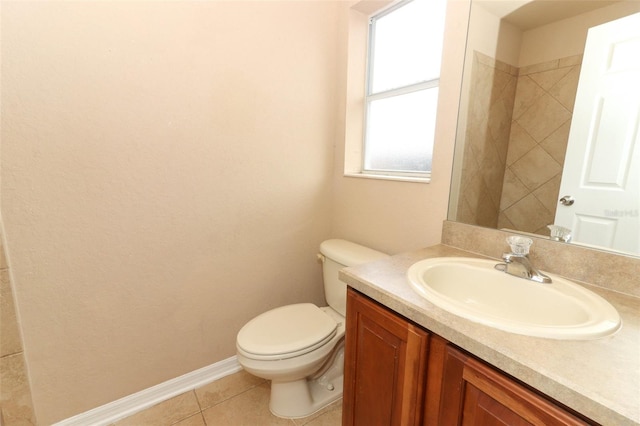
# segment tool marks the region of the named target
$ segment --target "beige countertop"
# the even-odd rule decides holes
[[[431,257],[452,256],[483,257],[478,255],[443,245],[436,245],[422,250],[359,266],[347,268],[341,271],[340,276],[348,285],[458,346],[575,410],[603,425],[640,425],[640,298],[602,288],[580,283],[609,301],[620,313],[623,323],[622,328],[612,336],[593,340],[558,340],[523,336],[494,329],[459,317],[437,307],[418,295],[410,286],[406,277],[407,270],[414,262]]]

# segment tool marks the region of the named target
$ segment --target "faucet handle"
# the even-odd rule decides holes
[[[556,225],[549,225],[546,227],[550,229],[550,239],[557,241],[569,242],[571,239],[571,230],[565,227],[560,226]]]
[[[510,236],[506,238],[506,240],[510,247],[513,254],[521,256],[525,256],[528,255],[530,246],[533,244],[533,239],[521,236]]]

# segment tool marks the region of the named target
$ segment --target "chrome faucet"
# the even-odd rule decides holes
[[[536,269],[531,263],[528,257],[529,249],[533,242],[530,238],[518,236],[511,236],[506,239],[511,248],[512,253],[504,253],[502,257],[505,263],[496,265],[496,269],[501,270],[511,275],[541,283],[552,283],[551,278]]]

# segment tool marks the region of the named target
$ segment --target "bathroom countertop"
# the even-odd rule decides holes
[[[418,295],[407,282],[406,271],[414,263],[425,258],[447,256],[482,257],[476,254],[443,245],[436,246],[359,266],[342,269],[339,277],[350,286],[418,324],[578,412],[603,425],[640,425],[640,298],[579,282],[611,303],[620,313],[623,323],[622,328],[612,336],[591,340],[560,340],[531,337],[505,332],[464,319],[437,307]]]

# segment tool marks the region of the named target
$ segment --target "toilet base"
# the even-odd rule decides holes
[[[327,361],[325,365],[316,375],[299,380],[283,382],[271,381],[270,411],[276,416],[286,418],[301,418],[306,417],[322,409],[343,396],[344,365],[344,340],[336,348],[333,354]]]
[[[342,397],[343,393],[343,374],[326,381],[322,380],[325,376],[315,380],[300,379],[302,380],[281,383],[273,382],[271,384],[270,411],[276,416],[284,418],[299,418],[306,417],[316,412]]]

